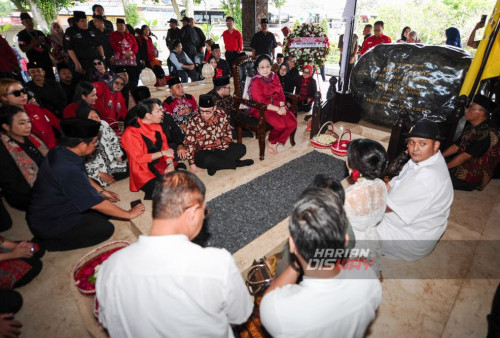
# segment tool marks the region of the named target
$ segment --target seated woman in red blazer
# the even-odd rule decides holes
[[[141,101],[137,106],[137,111],[138,117],[134,123],[127,127],[122,136],[121,143],[127,155],[129,162],[130,184],[130,191],[136,191],[141,190],[145,192],[144,199],[148,200],[152,199],[152,194],[156,183],[160,181],[162,176],[169,172],[175,170],[174,154],[173,150],[169,148],[167,140],[160,123],[162,122],[164,113],[163,113],[161,101],[154,99],[147,99]]]
[[[278,75],[271,71],[271,60],[269,56],[265,55],[260,55],[256,60],[254,64],[254,69],[259,73],[252,78],[249,91],[252,100],[268,105],[265,114],[265,119],[273,128],[269,135],[267,147],[269,153],[276,154],[284,145],[288,138],[297,127],[297,120],[295,116],[286,106],[285,96]],[[259,110],[255,108],[251,108],[250,117],[259,117]]]
[[[317,85],[315,80],[312,76],[313,72],[313,67],[310,65],[305,65],[303,71],[302,75],[298,77],[296,84],[296,92],[299,96],[298,111],[302,111],[309,112],[311,108],[314,101],[314,96],[317,90]]]

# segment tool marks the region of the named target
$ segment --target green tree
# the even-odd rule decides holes
[[[9,16],[15,9],[15,7],[12,2],[8,1],[2,1],[4,0],[0,1],[0,17],[2,17]]]
[[[124,10],[126,19],[126,23],[127,23],[134,27],[140,23],[141,19],[141,18],[138,12],[138,10],[137,5],[133,4],[125,4],[124,6]]]
[[[242,17],[241,4],[241,0],[227,0],[227,2],[222,1],[222,8],[227,16],[232,16],[234,19],[234,24],[235,28],[241,32],[242,30]]]
[[[47,33],[49,27],[48,23],[51,22],[57,18],[59,10],[63,8],[67,8],[72,6],[76,3],[83,2],[79,0],[11,0],[11,3],[15,6],[18,11],[30,11],[33,15],[34,20],[38,27]]]
[[[270,0],[270,1],[278,11],[278,24],[280,28],[281,26],[281,8],[286,4],[287,0]]]

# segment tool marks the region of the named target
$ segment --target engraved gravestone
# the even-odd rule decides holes
[[[397,114],[402,108],[406,108],[412,121],[420,119],[424,113],[446,119],[453,111],[455,102],[472,59],[469,53],[459,48],[445,46],[423,45],[400,43],[402,44],[385,44],[376,46],[360,58],[353,69],[350,80],[351,90],[356,101],[362,109],[361,115],[363,119],[384,126],[391,127],[397,119]]]

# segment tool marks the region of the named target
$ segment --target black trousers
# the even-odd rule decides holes
[[[232,51],[226,51],[225,54],[225,58],[228,63],[229,64],[231,73],[232,73],[232,65],[234,62],[238,57],[238,55],[242,52]]]
[[[491,313],[487,316],[488,324],[488,333],[487,338],[491,338],[500,337],[500,284],[499,284],[495,293],[493,301]]]
[[[452,175],[450,175],[452,183],[454,190],[471,191],[475,190],[477,187],[478,186],[474,186],[467,182],[463,180],[457,178]]]
[[[200,151],[195,154],[195,162],[196,166],[206,169],[212,169],[216,170],[227,169],[236,169],[236,162],[243,157],[246,153],[246,149],[245,145],[236,143],[230,143],[228,149],[224,150],[204,150]]]
[[[100,243],[111,237],[114,231],[114,226],[108,219],[108,217],[96,211],[89,210],[82,218],[72,229],[58,236],[51,238],[46,238],[40,239],[49,251],[64,251],[87,247]]]
[[[17,291],[11,290],[0,289],[0,314],[13,313],[17,313],[21,308],[23,303],[23,299],[21,295]]]
[[[147,200],[152,200],[153,193],[157,183],[161,182],[161,179],[157,178],[154,178],[149,181],[142,187],[139,189],[144,192],[145,192],[145,196],[144,199]]]

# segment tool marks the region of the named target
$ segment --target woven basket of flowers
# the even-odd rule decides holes
[[[72,272],[72,276],[74,284],[81,293],[85,295],[95,295],[95,284],[100,265],[114,253],[127,246],[130,245],[130,242],[124,241],[113,241],[104,244],[94,249],[80,258],[74,267]]]
[[[313,147],[321,149],[325,149],[330,148],[332,144],[336,141],[336,136],[334,132],[334,125],[331,121],[327,121],[327,122],[323,124],[316,136],[312,137],[310,141]]]

